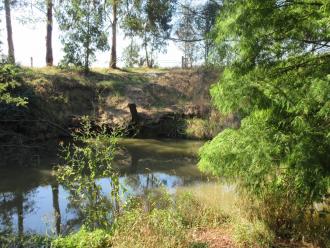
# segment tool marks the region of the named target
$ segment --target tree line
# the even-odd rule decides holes
[[[222,1],[208,0],[200,4],[192,5],[189,1],[169,0],[48,0],[3,0],[0,7],[5,13],[6,30],[8,50],[7,59],[9,63],[15,63],[15,57],[12,22],[12,10],[22,10],[30,15],[35,11],[42,16],[41,20],[46,22],[46,51],[45,62],[47,66],[53,66],[54,57],[52,45],[54,18],[57,22],[61,32],[60,37],[55,37],[61,41],[65,55],[61,62],[62,65],[71,65],[78,66],[88,71],[97,51],[107,52],[110,48],[109,68],[117,68],[117,29],[121,27],[126,38],[130,39],[130,44],[124,51],[123,56],[127,66],[144,65],[151,67],[156,66],[156,54],[166,52],[168,41],[173,40],[183,52],[185,66],[190,67],[201,57],[207,63],[212,45],[211,30],[215,23],[217,15],[222,5]],[[109,30],[111,30],[111,42],[108,41]],[[26,22],[33,22],[34,20],[27,18]],[[139,53],[143,49],[143,56]]]

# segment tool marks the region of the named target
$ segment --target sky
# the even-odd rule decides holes
[[[18,20],[22,13],[12,10],[12,21],[13,37],[16,62],[25,66],[30,66],[31,56],[33,59],[33,67],[41,67],[45,66],[46,40],[45,41],[46,33],[46,22],[41,22],[33,24],[23,24]],[[159,67],[171,67],[180,66],[182,53],[175,44],[174,42],[170,41],[167,50],[166,54],[159,54],[157,60]],[[54,19],[53,34],[53,49],[54,65],[57,65],[63,56],[63,47],[60,41],[60,32],[56,22]],[[120,29],[118,29],[117,44],[118,65],[123,68],[124,64],[120,59],[123,49],[129,44],[129,40],[125,38]],[[105,52],[100,52],[96,54],[96,60],[92,65],[92,67],[108,67],[110,58],[110,51]],[[1,48],[4,54],[7,54],[7,36],[5,26],[4,11],[1,11],[0,38],[2,42]],[[109,34],[109,45],[111,36]]]

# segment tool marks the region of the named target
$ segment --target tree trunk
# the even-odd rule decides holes
[[[129,103],[128,105],[131,115],[131,122],[134,124],[138,124],[139,120],[139,116],[136,108],[136,104],[132,103]]]
[[[143,32],[145,32],[144,37],[144,43],[145,53],[147,66],[148,68],[152,68],[151,62],[149,56],[148,51],[148,47],[146,35],[146,31]]]
[[[53,4],[52,0],[46,0],[47,4],[47,27],[46,46],[46,65],[49,66],[53,66],[53,59],[52,42],[52,37],[53,19],[53,15],[52,10]]]
[[[10,0],[4,0],[5,9],[6,21],[7,36],[8,46],[8,62],[14,64],[15,62],[14,47],[12,33],[11,15],[10,4]]]
[[[17,219],[18,233],[19,237],[22,237],[24,233],[24,215],[23,208],[24,210],[23,204],[24,200],[23,199],[23,193],[20,191],[16,193],[17,209]]]
[[[55,224],[56,234],[59,235],[60,235],[61,231],[61,216],[59,202],[59,187],[57,183],[51,186],[52,190],[53,204],[54,214],[55,220]]]
[[[89,71],[89,55],[90,57],[89,52],[89,48],[87,48],[86,55],[85,54],[84,68],[84,72],[86,75]]]
[[[116,40],[117,22],[117,5],[116,1],[114,1],[113,6],[113,13],[112,30],[112,41],[111,54],[110,67],[114,69],[117,68],[116,59],[117,61],[116,50]]]
[[[90,48],[91,39],[90,34],[90,15],[89,11],[90,9],[90,5],[88,5],[87,23],[87,33],[86,42],[84,46],[85,46],[85,55],[84,68],[84,72],[86,75],[89,71],[89,66]]]

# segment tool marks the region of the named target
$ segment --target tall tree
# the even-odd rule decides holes
[[[116,69],[117,67],[117,56],[116,52],[117,48],[117,30],[118,12],[118,0],[111,0],[113,1],[112,4],[112,40],[111,49],[110,68]]]
[[[176,28],[175,34],[177,38],[179,47],[183,52],[184,56],[183,67],[192,67],[194,62],[197,60],[198,47],[198,43],[196,40],[200,37],[199,30],[197,30],[195,23],[197,11],[193,5],[187,1],[186,1],[180,6],[179,10],[178,21]]]
[[[8,62],[14,64],[15,62],[14,46],[13,39],[12,27],[11,18],[11,0],[4,0],[5,13],[6,25],[7,34],[8,50]]]
[[[221,133],[203,147],[201,154],[200,167],[235,182],[251,195],[260,199],[275,199],[279,209],[305,214],[302,210],[313,206],[314,201],[322,201],[328,192],[330,184],[330,120],[330,66],[330,38],[329,19],[330,9],[328,0],[311,1],[307,0],[297,1],[286,0],[282,1],[272,0],[267,1],[251,0],[240,0],[234,1],[226,0],[216,26],[216,38],[217,48],[227,66],[218,84],[214,85],[211,90],[214,102],[222,113],[238,112],[243,119],[239,130],[228,129]],[[284,223],[274,215],[274,221]]]
[[[53,58],[52,41],[53,19],[53,12],[55,7],[55,3],[61,4],[61,0],[58,1],[54,0],[23,0],[17,1],[11,3],[20,3],[20,7],[25,7],[23,13],[20,13],[19,21],[24,24],[46,23],[46,53],[45,60],[47,66],[53,66]],[[19,4],[15,4],[15,6],[17,5]]]
[[[126,67],[133,67],[139,63],[139,52],[140,48],[138,44],[132,39],[129,45],[124,49],[122,56],[123,59]]]
[[[142,47],[144,48],[145,56],[145,60],[148,67],[153,67],[155,62],[155,57],[158,52],[165,52],[166,48],[167,40],[170,35],[172,27],[171,23],[173,14],[175,7],[176,0],[152,0],[133,0],[128,2],[131,7],[131,11],[125,16],[125,18],[123,26],[126,31],[131,34],[138,37],[142,40]]]
[[[47,26],[46,45],[46,65],[49,66],[53,66],[53,57],[52,42],[52,38],[53,20],[53,0],[46,0],[47,12]]]
[[[98,1],[80,0],[64,0],[58,7],[58,20],[60,28],[63,32],[62,39],[65,54],[62,63],[68,65],[72,64],[83,68],[85,72],[89,71],[89,68],[92,62],[95,58],[95,53],[98,51],[105,51],[108,49],[107,36],[105,32],[104,17],[104,4]]]
[[[197,29],[203,38],[202,42],[204,50],[203,55],[205,65],[206,64],[213,61],[214,63],[212,56],[216,57],[216,53],[213,53],[214,48],[213,35],[217,35],[212,33],[215,26],[217,16],[221,10],[221,9],[223,2],[222,0],[215,1],[213,0],[208,0],[207,2],[202,5],[196,8],[201,10],[199,14],[197,16],[196,14],[195,24]]]

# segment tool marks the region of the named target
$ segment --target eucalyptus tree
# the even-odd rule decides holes
[[[12,9],[20,9],[25,8],[29,0],[4,0],[0,2],[0,9],[4,9],[5,13],[6,30],[7,36],[7,44],[8,48],[7,61],[12,64],[15,64],[15,53],[13,37],[12,18]]]
[[[120,0],[111,0],[112,14],[111,28],[112,30],[112,36],[111,51],[110,62],[109,66],[114,69],[117,68],[117,31],[118,13],[118,8],[120,4]]]
[[[65,0],[60,3],[57,8],[57,15],[60,28],[63,32],[61,39],[64,46],[64,52],[65,54],[62,63],[68,65],[72,64],[83,68],[85,72],[89,71],[89,68],[92,62],[95,58],[95,53],[98,51],[106,51],[108,48],[105,24],[105,3],[100,1],[78,0]]]
[[[14,2],[10,0],[4,0],[5,17],[6,23],[7,38],[8,48],[8,62],[14,64],[15,62],[15,58],[14,47],[12,30],[11,15],[11,6]]]
[[[46,54],[45,59],[47,67],[48,66],[53,66],[53,50],[52,46],[53,16],[54,2],[56,1],[52,0],[31,0],[31,4],[32,8],[34,8],[40,11],[44,17],[43,19],[42,17],[42,22],[46,21]]]
[[[178,20],[175,29],[175,35],[177,39],[178,46],[183,52],[184,59],[183,64],[184,67],[192,67],[194,62],[197,60],[198,46],[200,35],[195,24],[196,16],[196,11],[195,6],[191,6],[193,5],[186,0],[179,8]]]
[[[122,58],[124,62],[126,67],[134,67],[134,66],[139,64],[139,60],[140,56],[139,52],[140,48],[138,44],[135,42],[133,38],[132,38],[129,45],[124,49],[122,56]]]
[[[239,185],[246,192],[259,199],[267,200],[270,195],[276,200],[279,208],[290,211],[294,209],[299,213],[304,214],[304,209],[312,206],[313,202],[323,200],[330,187],[330,76],[330,30],[329,26],[330,6],[328,0],[309,1],[275,0],[264,1],[254,0],[242,0],[232,1],[226,0],[216,24],[216,47],[226,67],[218,83],[211,88],[214,103],[222,113],[237,112],[242,118],[241,128],[225,130],[204,146],[201,151],[200,167],[205,171],[209,171]]]
[[[217,56],[213,52],[214,48],[213,35],[213,30],[215,26],[217,17],[221,10],[223,2],[222,0],[216,0],[218,1],[211,0],[207,0],[204,4],[197,6],[198,13],[194,21],[196,28],[203,39],[202,40],[203,51],[202,54],[204,59],[204,63],[207,64],[212,61],[212,56]]]
[[[49,66],[53,66],[53,58],[52,39],[53,21],[53,0],[45,0],[46,2],[46,21],[47,19],[46,27],[47,31],[46,38],[46,65]]]
[[[47,67],[48,66],[53,66],[53,51],[52,47],[53,15],[54,9],[56,5],[61,3],[61,0],[56,1],[54,0],[25,0],[28,1],[28,6],[31,8],[27,8],[26,14],[21,19],[23,22],[28,24],[40,22],[45,22],[46,24],[46,54],[45,59]]]
[[[174,37],[170,39],[176,42],[181,50],[183,51],[186,64],[191,66],[192,62],[196,61],[200,59],[204,59],[204,63],[206,64],[210,62],[209,57],[214,54],[212,53],[214,46],[212,31],[215,25],[217,16],[221,9],[223,1],[221,0],[208,0],[202,3],[196,4],[185,0],[178,3],[178,11],[176,12],[175,29]]]
[[[142,45],[144,49],[146,63],[148,67],[153,67],[155,58],[157,52],[165,52],[168,39],[172,29],[172,25],[171,23],[176,4],[176,0],[138,0],[131,0],[126,3],[128,10],[122,25],[126,33],[138,37],[142,40]]]

